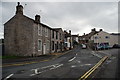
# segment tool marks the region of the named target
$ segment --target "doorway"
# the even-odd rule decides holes
[[[43,48],[43,55],[47,54],[46,53],[46,43],[44,43]]]

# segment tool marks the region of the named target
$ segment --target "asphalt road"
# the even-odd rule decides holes
[[[82,49],[79,47],[78,47],[74,49],[70,51],[70,52],[63,55],[57,58],[47,61],[35,63],[23,65],[21,66],[15,66],[3,67],[2,69],[3,71],[2,75],[3,79],[7,80],[7,79],[11,78],[18,79],[26,79],[30,80],[30,79],[32,80],[37,78],[39,80],[48,79],[52,79],[54,78],[56,80],[65,79],[65,80],[67,79],[72,80],[70,79],[77,80],[86,72],[96,64],[100,59],[106,55],[109,55],[107,56],[112,57],[108,54],[105,53],[111,52],[112,56],[113,55],[115,54],[112,54],[113,52],[116,53],[118,52],[115,52],[113,48],[110,52],[110,50],[105,51],[107,52],[98,51],[100,52],[95,52],[88,49]],[[103,78],[105,77],[103,76],[102,75],[106,74],[107,77],[107,73],[110,70],[105,70],[105,68],[104,74],[101,72],[104,72],[99,70],[103,68],[102,67],[96,71],[92,77],[97,78],[95,77],[100,78],[101,78],[101,75],[102,77]],[[108,62],[106,60],[106,64],[109,65],[109,59]],[[115,58],[113,57],[110,59],[115,60],[117,57]],[[112,64],[111,69],[112,67],[112,66],[117,63]],[[103,67],[106,68],[108,67]],[[116,61],[112,61],[114,62]],[[98,54],[99,53],[101,54]]]
[[[120,68],[119,70],[120,63],[119,65],[120,61],[119,63],[120,56],[119,52],[120,54],[120,49],[111,49],[109,50],[104,50],[96,52],[97,54],[101,56],[101,55],[105,55],[109,56],[108,60],[98,69],[93,77],[95,78],[99,78],[101,80],[106,80],[104,79],[113,80],[120,80],[117,78],[120,78]]]

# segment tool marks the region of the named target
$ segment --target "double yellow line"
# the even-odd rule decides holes
[[[109,57],[107,56],[104,57],[94,66],[82,76],[79,80],[84,80],[88,78],[100,65]]]

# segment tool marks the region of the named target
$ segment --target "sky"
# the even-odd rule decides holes
[[[72,34],[76,34],[83,35],[83,33],[87,33],[86,34],[90,32],[92,28],[96,28],[96,30],[102,29],[107,32],[110,33],[117,33],[118,31],[118,3],[116,2],[86,2],[53,2],[38,2],[34,1],[36,2],[21,2],[21,6],[22,4],[24,8],[24,10],[23,14],[33,19],[34,19],[35,15],[38,14],[41,16],[41,22],[53,28],[61,28],[64,30],[72,30]],[[4,28],[4,23],[8,21],[9,19],[15,15],[16,7],[17,3],[15,2],[3,2],[0,4],[0,8],[2,11],[2,17],[0,20],[1,21],[0,25],[0,38],[3,38]]]

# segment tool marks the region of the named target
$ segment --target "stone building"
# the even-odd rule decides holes
[[[73,47],[77,46],[79,43],[79,34],[77,35],[72,35],[72,41]]]
[[[99,45],[104,44],[105,45],[109,45],[109,47],[113,47],[114,44],[119,44],[118,41],[119,37],[118,39],[119,35],[116,35],[108,33],[104,31],[99,31],[98,33],[93,35],[92,37],[91,35],[90,41],[91,41],[95,44]]]
[[[69,50],[73,48],[73,44],[71,43],[73,43],[72,39],[71,30],[69,30],[69,34],[67,31],[64,31],[64,46],[65,50]]]
[[[52,42],[51,36],[52,32],[51,34],[52,31],[58,32],[57,31],[42,23],[41,23],[40,19],[40,15],[36,15],[35,18],[35,20],[28,17],[23,14],[23,7],[18,1],[18,5],[16,7],[16,14],[8,21],[4,24],[4,37],[5,41],[4,39],[5,51],[5,55],[9,55],[24,56],[37,56],[51,53],[52,49],[51,51],[51,40]],[[60,44],[60,41],[59,42]]]
[[[97,33],[99,32],[95,30],[97,29],[94,28],[90,30],[92,31],[91,32],[87,34],[83,33],[85,34],[81,36],[79,36],[79,43],[82,44],[88,44],[91,37],[92,36]]]
[[[51,42],[52,50],[51,48],[52,52],[59,52],[64,51],[64,33],[62,29],[63,28],[52,28],[51,37]]]

